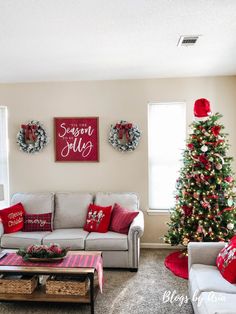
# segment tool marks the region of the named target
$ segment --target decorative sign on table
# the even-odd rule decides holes
[[[55,128],[55,147],[56,161],[76,161],[99,162],[99,140],[98,136],[99,131],[98,126],[99,122],[98,117],[66,118],[58,117],[54,118]]]

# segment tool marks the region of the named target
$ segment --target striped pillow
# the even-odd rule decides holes
[[[130,225],[135,217],[140,213],[137,211],[131,211],[120,206],[119,204],[115,203],[112,212],[111,221],[109,230],[112,231],[119,233],[126,234],[128,234]]]

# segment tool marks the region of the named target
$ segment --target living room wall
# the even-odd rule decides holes
[[[62,82],[0,84],[0,105],[8,106],[9,118],[9,141],[10,153],[9,157],[10,177],[10,194],[19,191],[134,191],[140,194],[141,207],[145,213],[145,233],[142,239],[142,243],[150,243],[154,246],[162,242],[161,237],[165,232],[169,214],[148,215],[148,156],[147,119],[147,103],[152,102],[160,102],[183,101],[187,103],[187,124],[192,121],[193,104],[196,99],[204,97],[211,101],[213,112],[219,111],[224,115],[223,122],[229,135],[229,139],[232,146],[230,154],[236,157],[236,125],[234,119],[236,115],[236,77],[215,77],[193,78],[130,80],[102,81]],[[99,116],[100,150],[100,163],[60,163],[54,161],[54,140],[53,117],[79,117],[94,116]],[[28,155],[19,151],[16,141],[16,135],[22,123],[26,123],[33,119],[41,121],[47,130],[51,139],[49,144],[40,154]],[[115,150],[108,143],[108,133],[110,125],[122,119],[135,123],[142,129],[142,138],[136,151],[127,153],[121,153]]]

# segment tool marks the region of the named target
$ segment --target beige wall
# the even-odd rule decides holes
[[[192,108],[195,99],[204,97],[209,99],[213,105],[213,110],[221,112],[224,116],[223,121],[230,136],[230,143],[234,145],[236,138],[236,125],[234,119],[236,115],[236,77],[214,77],[204,78],[164,79],[84,82],[48,83],[14,84],[0,85],[0,105],[8,105],[9,113],[10,165],[10,185],[11,193],[18,191],[57,191],[61,190],[102,191],[135,191],[140,194],[141,206],[145,212],[148,208],[148,166],[147,143],[147,103],[153,101],[157,102],[182,101],[187,102],[187,109],[188,125],[192,119]],[[100,122],[100,163],[54,163],[53,120],[55,116],[78,116],[99,116]],[[19,151],[16,142],[16,136],[21,124],[33,119],[40,120],[45,126],[51,139],[50,144],[40,153],[36,155],[28,155]],[[127,120],[138,124],[143,133],[139,146],[135,152],[123,154],[115,150],[108,144],[107,139],[110,124],[122,119]],[[145,234],[141,242],[161,242],[160,238],[166,230],[165,224],[168,219],[168,215],[149,216],[145,213]],[[230,153],[236,157],[236,145],[232,146]]]

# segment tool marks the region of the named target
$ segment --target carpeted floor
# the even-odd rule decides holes
[[[98,314],[187,314],[194,314],[189,300],[187,302],[187,287],[188,281],[175,276],[164,266],[164,257],[169,254],[171,250],[157,250],[141,249],[140,269],[136,274],[128,271],[105,270],[105,276],[104,293],[98,295],[95,305],[95,313]],[[85,314],[90,313],[90,307],[86,305],[75,304],[49,303],[0,303],[0,313],[3,314],[58,314],[69,314],[78,313]]]

